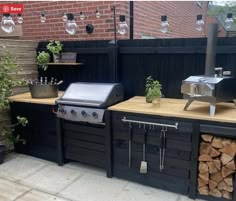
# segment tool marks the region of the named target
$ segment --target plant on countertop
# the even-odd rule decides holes
[[[147,76],[146,83],[146,88],[145,92],[146,96],[146,101],[147,103],[151,103],[152,102],[154,98],[160,98],[162,95],[161,91],[162,87],[162,86],[159,82],[158,80],[154,80],[150,75],[148,78]]]
[[[49,53],[48,53],[44,51],[41,52],[40,51],[37,57],[37,63],[41,69],[42,68],[43,70],[47,70],[48,64],[50,60],[50,56]]]
[[[10,109],[8,97],[13,95],[13,89],[18,86],[21,86],[26,84],[26,80],[24,79],[17,79],[16,81],[16,76],[19,72],[16,61],[16,58],[12,56],[10,52],[5,50],[6,48],[7,47],[3,46],[2,50],[0,50],[1,55],[0,56],[0,119],[5,119],[1,115],[7,115],[9,112],[9,107]],[[21,125],[24,126],[28,123],[28,120],[24,117],[17,116],[17,120],[15,124],[10,125],[10,123],[6,123],[0,122],[0,146],[2,147],[3,145],[2,140],[7,138],[8,142],[7,140],[8,145],[12,145],[12,143],[20,142],[24,143],[26,142],[22,139],[21,139],[19,135],[13,135],[12,133],[14,130],[15,126]]]
[[[59,41],[57,41],[51,40],[47,46],[47,49],[53,54],[54,62],[59,62],[59,57],[60,53],[62,50],[63,44]]]

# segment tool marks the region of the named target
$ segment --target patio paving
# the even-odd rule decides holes
[[[117,178],[108,179],[105,175],[105,171],[92,167],[77,163],[69,163],[60,168],[57,164],[29,156],[18,154],[10,154],[5,162],[0,167],[0,201],[168,201],[194,201],[184,196],[180,195],[142,185]]]

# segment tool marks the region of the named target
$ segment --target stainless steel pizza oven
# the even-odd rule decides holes
[[[210,103],[210,115],[213,116],[215,115],[216,103],[221,102],[233,101],[236,105],[235,97],[236,99],[236,78],[229,76],[231,72],[225,71],[224,73],[222,67],[215,68],[216,43],[218,30],[218,24],[211,24],[208,31],[207,52],[206,56],[205,75],[199,76],[191,76],[182,82],[181,93],[183,93],[183,97],[188,100],[183,110],[187,110],[190,105],[193,101],[201,101]]]

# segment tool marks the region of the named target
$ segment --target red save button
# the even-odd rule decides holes
[[[1,7],[1,13],[6,14],[6,13],[13,14],[22,14],[24,10],[24,5],[22,4],[2,4]]]

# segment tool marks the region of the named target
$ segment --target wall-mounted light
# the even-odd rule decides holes
[[[84,20],[85,18],[85,14],[84,16],[83,12],[80,12],[80,16],[79,14],[80,20]]]
[[[120,21],[118,27],[118,31],[117,29],[118,33],[120,33],[121,35],[125,35],[128,31],[128,26],[125,20],[125,15],[120,15]]]
[[[62,19],[65,23],[68,19],[67,16],[67,13],[63,13]]]
[[[204,27],[204,23],[202,15],[200,14],[201,15],[197,15],[196,21],[195,25],[196,25],[195,29],[198,31],[202,31]]]
[[[68,34],[73,35],[77,32],[78,27],[74,19],[74,15],[72,13],[68,13],[67,15],[67,19],[68,19],[66,23],[65,29]]]
[[[96,14],[95,14],[97,19],[99,19],[101,16],[100,12],[97,10],[96,9]]]
[[[169,28],[169,24],[167,20],[167,16],[165,15],[161,16],[160,32],[161,31],[163,33],[167,33]]]
[[[86,33],[90,34],[93,33],[94,29],[94,26],[91,24],[87,24],[85,28],[86,32]]]
[[[41,15],[40,19],[41,23],[45,23],[46,21],[46,16],[44,12],[42,12]]]
[[[232,28],[233,20],[233,14],[232,13],[228,13],[227,16],[226,20],[225,21],[225,28],[226,30],[230,30]]]
[[[17,14],[17,22],[20,24],[24,23],[23,22],[23,18],[21,14]]]
[[[9,14],[3,14],[2,20],[1,23],[1,28],[4,32],[8,33],[12,33],[15,29],[15,24],[13,20],[12,19],[11,15]]]

